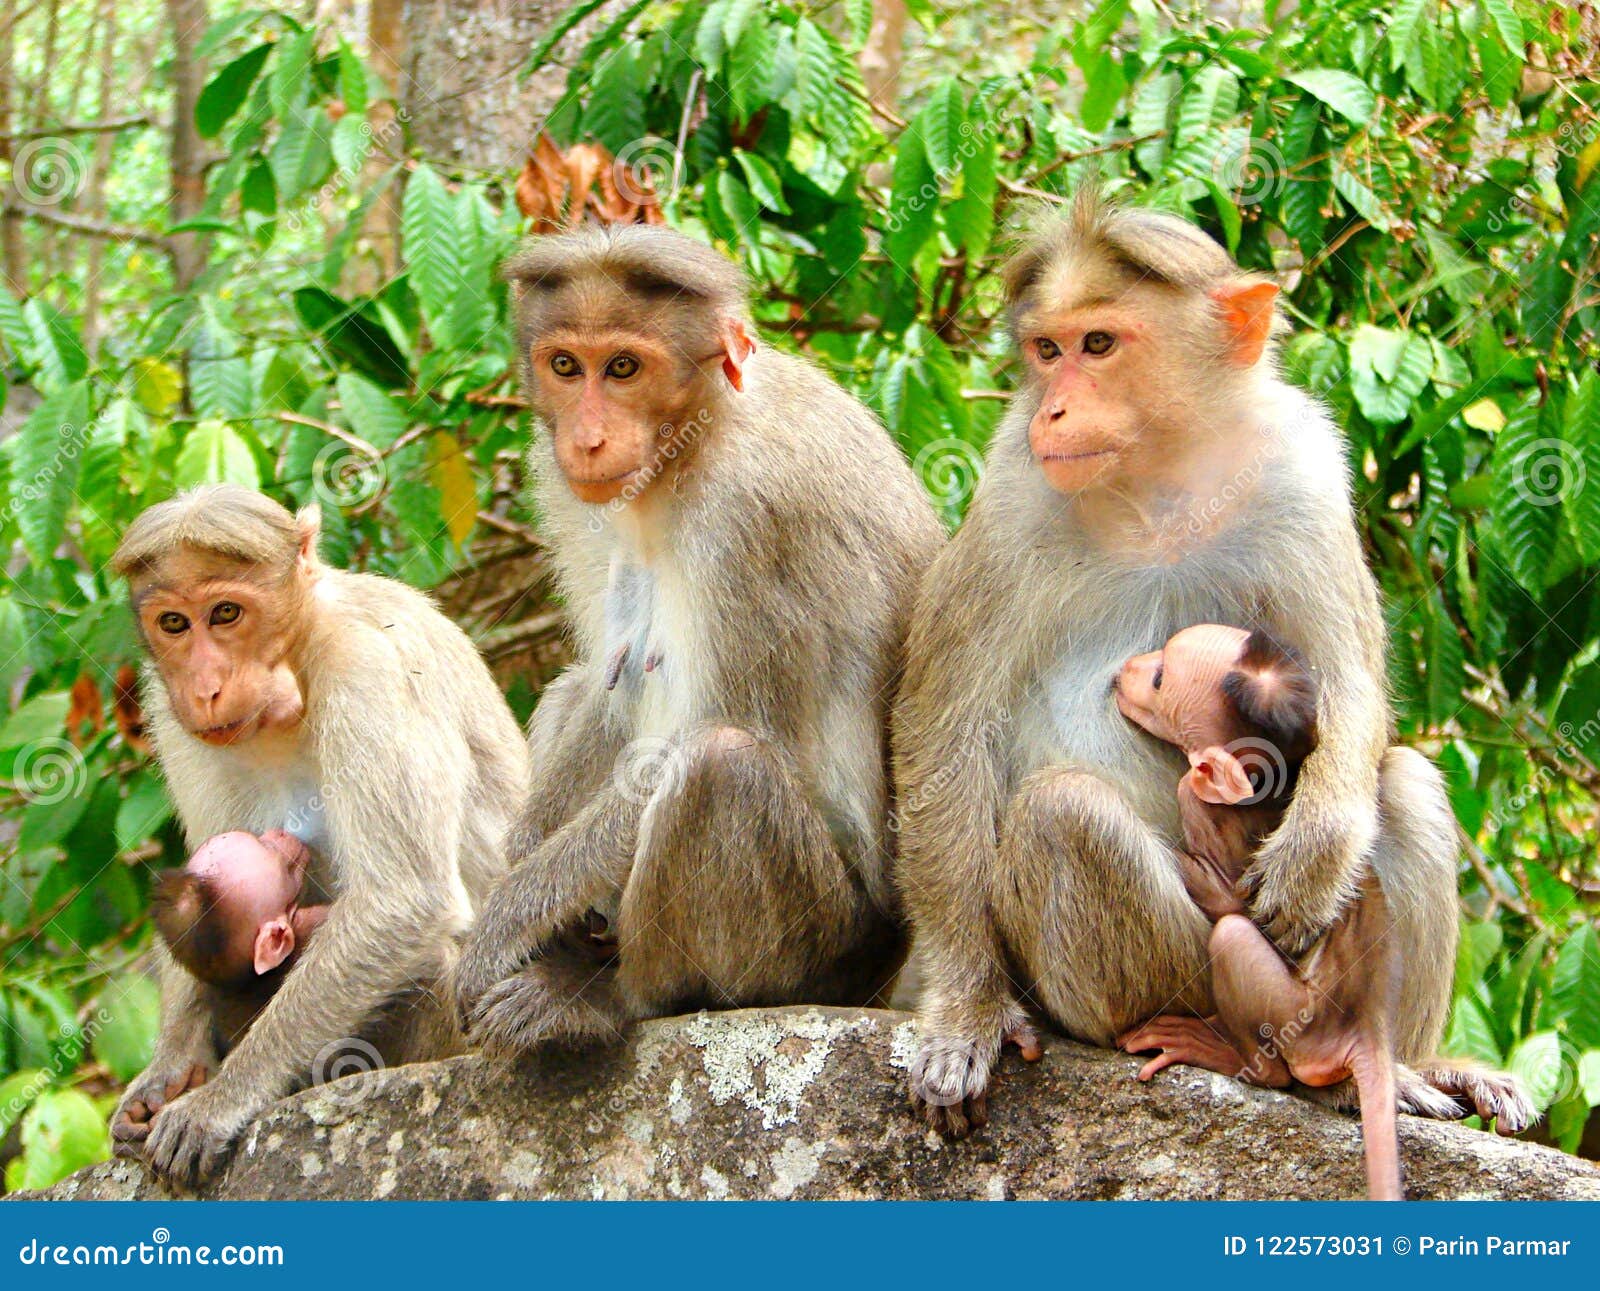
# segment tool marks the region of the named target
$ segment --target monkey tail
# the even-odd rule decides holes
[[[1357,1088],[1361,1115],[1369,1200],[1403,1200],[1398,1143],[1395,1066],[1389,1047],[1371,1036],[1364,1038],[1352,1064],[1352,1072]]]

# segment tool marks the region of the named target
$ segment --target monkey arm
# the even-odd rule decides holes
[[[1293,544],[1301,564],[1288,566],[1266,609],[1274,630],[1300,647],[1316,678],[1319,694],[1317,748],[1305,761],[1283,823],[1264,843],[1245,881],[1252,894],[1252,916],[1279,948],[1292,957],[1302,955],[1359,890],[1363,859],[1375,838],[1377,827],[1377,771],[1388,739],[1389,717],[1383,685],[1383,625],[1373,584],[1347,511]]]
[[[530,856],[505,876],[490,894],[464,946],[454,972],[453,992],[460,1021],[467,1022],[479,1000],[492,986],[510,976],[568,926],[577,923],[591,906],[598,904],[625,884],[634,858],[642,807],[620,792],[615,783],[609,783],[595,793],[577,814],[541,841]]]
[[[218,1068],[207,988],[178,965],[159,938],[154,946],[161,983],[161,1028],[151,1060],[145,1071],[128,1084],[112,1119],[112,1135],[120,1153],[138,1150],[132,1146],[148,1135],[150,1119],[183,1090],[198,1067],[205,1079]]]

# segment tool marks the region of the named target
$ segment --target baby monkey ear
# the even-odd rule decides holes
[[[756,348],[756,342],[745,322],[738,319],[731,319],[724,323],[723,333],[724,355],[722,367],[727,379],[736,391],[743,391],[743,366]]]
[[[298,536],[298,551],[300,563],[304,567],[314,567],[318,562],[318,544],[320,540],[321,519],[320,506],[313,503],[299,510],[294,517]]]
[[[290,919],[285,916],[280,916],[262,924],[258,930],[254,948],[254,970],[257,975],[262,975],[281,965],[293,952],[295,947],[295,934]]]
[[[1253,798],[1257,791],[1253,785],[1243,764],[1227,749],[1217,746],[1212,746],[1189,754],[1190,770],[1189,779],[1196,797],[1212,805],[1233,806]]]

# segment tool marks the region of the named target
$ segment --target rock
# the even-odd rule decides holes
[[[473,1056],[360,1074],[302,1092],[271,1109],[249,1130],[227,1173],[206,1195],[217,1198],[627,1198],[1074,1199],[1351,1198],[1364,1192],[1358,1121],[1289,1095],[1247,1087],[1227,1078],[1175,1068],[1140,1086],[1133,1058],[1053,1038],[1035,1067],[1007,1055],[990,1101],[991,1123],[965,1142],[947,1143],[912,1119],[903,1080],[915,1037],[911,1018],[903,1013],[805,1007],[687,1016],[646,1023],[613,1052],[546,1054],[507,1069]],[[1408,1195],[1417,1198],[1600,1199],[1600,1170],[1586,1160],[1462,1127],[1402,1117],[1401,1134]],[[137,1163],[115,1162],[89,1168],[39,1196],[85,1200],[169,1196]]]

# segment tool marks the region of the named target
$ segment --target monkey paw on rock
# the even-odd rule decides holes
[[[124,1093],[112,1118],[110,1129],[115,1155],[134,1157],[143,1155],[143,1146],[149,1135],[154,1118],[169,1103],[191,1090],[197,1089],[208,1079],[210,1068],[206,1062],[184,1060],[177,1063],[154,1064],[132,1081]]]
[[[470,1044],[492,1057],[512,1058],[544,1042],[577,1046],[620,1039],[624,1023],[620,1008],[615,1001],[611,975],[602,969],[556,957],[534,963],[492,985],[476,1002],[465,1029]]]
[[[216,1176],[226,1163],[241,1132],[250,1123],[257,1109],[241,1104],[224,1085],[206,1085],[165,1106],[152,1121],[143,1156],[155,1172],[178,1186],[193,1187]]]
[[[924,1040],[912,1063],[909,1080],[911,1100],[928,1124],[944,1136],[959,1138],[987,1123],[987,1093],[993,1060],[989,1050],[999,1045],[988,1046],[960,1036],[936,1035]]]

